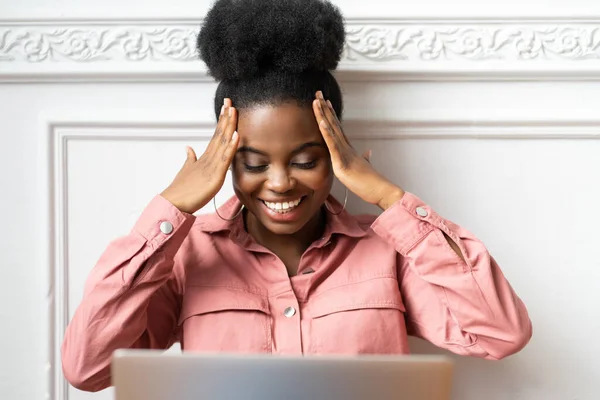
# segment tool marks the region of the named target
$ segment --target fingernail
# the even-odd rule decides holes
[[[333,109],[332,103],[328,100],[326,101],[329,107]]]
[[[226,100],[228,99],[224,98],[223,103],[224,107],[226,104]]]
[[[323,95],[321,91],[319,90],[317,93],[317,97],[321,99],[323,99]]]
[[[224,114],[224,110],[225,106],[224,104],[221,109],[220,115],[222,116]]]
[[[232,116],[233,114],[233,107],[230,107],[229,110],[229,116]]]
[[[239,135],[237,131],[234,131],[233,135],[232,136],[232,141],[233,141],[237,140],[238,136]]]

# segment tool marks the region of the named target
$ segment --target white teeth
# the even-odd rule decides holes
[[[281,213],[289,212],[290,211],[296,207],[301,203],[302,199],[298,199],[298,200],[287,202],[280,203],[264,202],[266,206],[270,209],[278,212]]]

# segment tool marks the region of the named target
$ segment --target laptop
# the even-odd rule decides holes
[[[175,354],[152,350],[119,350],[114,353],[112,364],[112,382],[115,388],[115,400],[239,400],[244,399],[275,400],[450,400],[453,364],[450,359],[440,356],[417,355],[413,356],[281,356],[269,355]]]

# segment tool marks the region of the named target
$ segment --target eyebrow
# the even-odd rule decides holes
[[[292,154],[297,154],[303,151],[308,148],[313,147],[323,147],[323,144],[319,142],[308,142],[299,146],[292,151]],[[254,153],[264,156],[268,156],[268,154],[262,151],[257,149],[250,146],[241,146],[237,151],[237,153],[243,153],[247,152]]]

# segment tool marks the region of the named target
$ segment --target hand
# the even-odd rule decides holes
[[[192,214],[203,207],[216,195],[223,185],[227,171],[237,150],[239,139],[239,135],[236,130],[237,126],[237,111],[232,106],[230,99],[225,99],[221,112],[216,130],[207,148],[199,159],[191,147],[187,147],[187,158],[183,166],[169,186],[160,194],[181,211]]]
[[[403,196],[404,192],[401,188],[395,185],[380,174],[370,164],[368,155],[360,156],[350,144],[343,131],[340,123],[330,102],[325,100],[319,90],[313,103],[313,110],[321,132],[330,153],[334,174],[348,189],[367,202],[378,206],[385,210]]]

